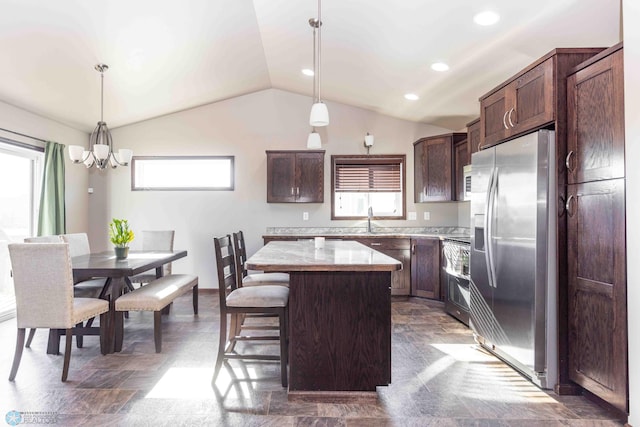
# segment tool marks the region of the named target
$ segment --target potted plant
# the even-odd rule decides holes
[[[110,240],[115,246],[114,248],[116,256],[116,259],[126,259],[128,255],[129,246],[128,245],[134,238],[134,233],[129,227],[128,220],[124,219],[116,219],[114,218],[110,224],[109,232]]]

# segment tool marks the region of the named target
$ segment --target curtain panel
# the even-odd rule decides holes
[[[40,203],[40,208],[38,220],[38,236],[62,234],[66,233],[65,192],[65,172],[64,151],[65,145],[49,141],[45,143],[44,165],[43,170]]]

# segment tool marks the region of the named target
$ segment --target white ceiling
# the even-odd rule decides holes
[[[92,130],[100,116],[100,81],[94,65],[102,61],[111,67],[105,75],[105,120],[111,128],[267,88],[276,88],[311,96],[312,78],[301,75],[301,68],[312,68],[312,30],[307,20],[317,15],[317,0],[55,0],[0,0],[0,100],[86,131]],[[555,47],[611,46],[621,40],[619,0],[447,0],[323,0],[322,5],[322,98],[357,106],[396,117],[458,129],[479,114],[478,97]],[[488,8],[500,13],[501,21],[493,27],[479,27],[471,21],[474,14]],[[442,74],[429,68],[436,61],[446,61],[452,68]],[[420,100],[411,103],[402,97],[407,91],[420,95]]]

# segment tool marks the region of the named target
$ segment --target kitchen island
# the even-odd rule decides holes
[[[287,271],[290,275],[289,315],[289,392],[302,394],[317,392],[375,392],[376,386],[387,385],[391,382],[391,307],[390,292],[391,272],[401,268],[401,262],[354,241],[326,241],[323,248],[315,249],[313,240],[302,241],[275,241],[267,244],[245,262],[248,269],[268,272]]]

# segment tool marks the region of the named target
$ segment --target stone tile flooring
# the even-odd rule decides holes
[[[153,313],[135,312],[126,320],[124,348],[120,354],[101,356],[97,337],[86,337],[84,349],[73,348],[68,383],[61,383],[62,356],[46,355],[46,331],[39,330],[31,348],[25,350],[15,383],[7,381],[14,350],[15,320],[0,323],[0,334],[3,344],[0,354],[0,370],[5,377],[0,380],[0,417],[15,409],[25,417],[48,416],[62,426],[343,426],[351,427],[414,426],[515,426],[612,426],[623,425],[615,416],[580,396],[560,396],[540,390],[503,363],[475,346],[471,332],[463,325],[443,312],[442,303],[422,299],[405,298],[393,300],[392,385],[378,388],[378,398],[319,400],[298,398],[290,401],[281,385],[278,362],[246,363],[235,361],[224,367],[214,387],[211,382],[217,347],[219,319],[216,294],[201,294],[199,317],[192,316],[190,294],[175,301],[171,314],[163,319],[163,347],[161,355],[153,351]],[[278,354],[276,345],[267,350]]]

